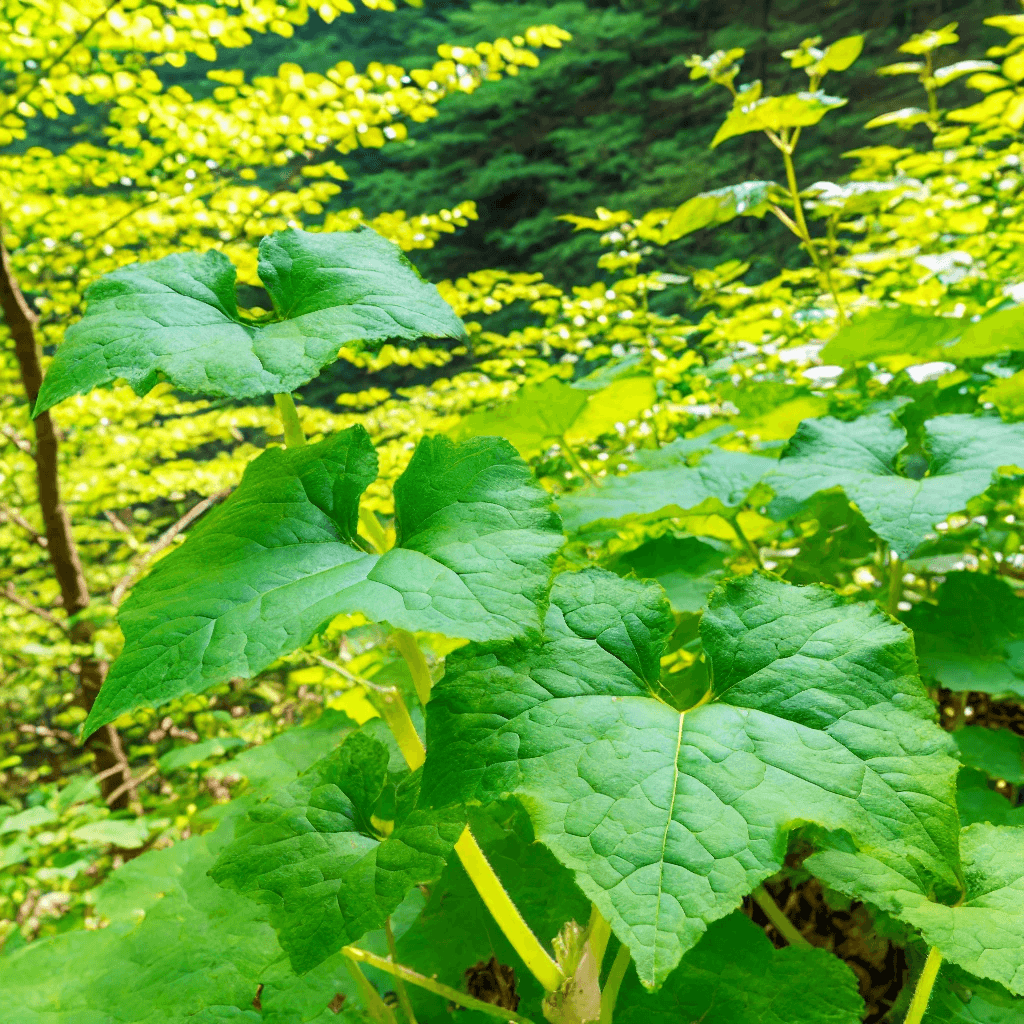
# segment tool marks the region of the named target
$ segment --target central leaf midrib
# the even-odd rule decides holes
[[[685,713],[681,712],[679,716],[679,722],[675,754],[673,760],[673,767],[672,790],[661,847],[659,862],[659,875],[653,933],[654,937],[654,944],[652,962],[652,975],[649,982],[653,985],[657,977],[658,952],[660,947],[659,940],[659,927],[664,874],[665,853],[667,848],[668,833],[674,819],[674,806],[678,789],[678,781],[680,773],[679,758],[682,742]]]

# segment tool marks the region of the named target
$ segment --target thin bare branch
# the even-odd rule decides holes
[[[37,616],[48,622],[64,632],[68,632],[67,624],[57,618],[47,610],[35,605],[18,594],[12,583],[8,583],[3,592],[3,596],[12,603]]]
[[[311,654],[312,658],[323,666],[332,670],[351,682],[382,694],[393,694],[397,692],[395,687],[376,684],[364,678],[354,674],[339,664],[316,654]]]
[[[231,488],[226,488],[199,502],[161,535],[155,543],[131,565],[112,590],[110,600],[115,609],[122,602],[127,591],[133,584],[141,572],[152,558],[171,544],[177,536],[210,508],[226,498],[231,492]]]
[[[10,506],[0,503],[0,520],[6,519],[19,527],[30,536],[33,542],[45,549],[48,545],[47,539],[19,512]]]
[[[133,798],[132,803],[138,806],[138,813],[142,812],[141,803],[138,798],[137,791],[140,784],[159,772],[158,766],[152,765],[137,777],[130,777],[107,796],[106,801],[109,807],[124,793],[130,792]]]
[[[15,431],[13,427],[5,424],[0,425],[0,433],[7,437],[11,442],[23,452],[34,458],[35,454],[32,444]]]

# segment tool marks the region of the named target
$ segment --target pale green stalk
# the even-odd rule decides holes
[[[613,1016],[619,990],[630,961],[630,954],[629,949],[625,944],[621,944],[616,955],[601,993],[599,1024],[612,1024]]]
[[[361,971],[356,961],[359,958],[351,957],[345,961],[348,970],[359,990],[370,1016],[379,1024],[398,1024],[390,1007],[386,1005],[378,992]]]
[[[425,707],[429,700],[432,683],[429,667],[414,635],[406,630],[398,629],[392,634],[395,645],[407,663],[420,703]]]
[[[274,400],[282,421],[286,446],[290,448],[302,447],[307,443],[299,420],[297,410],[291,394],[287,393],[274,394]]]
[[[903,1024],[920,1024],[926,1010],[942,961],[942,955],[936,947],[932,947],[929,951],[921,974],[918,980],[909,1009]]]
[[[467,825],[455,848],[463,867],[494,919],[527,967],[547,992],[556,991],[565,979],[559,967],[532,932],[501,883]]]
[[[902,582],[903,572],[903,562],[895,554],[891,552],[889,564],[889,581],[887,607],[888,613],[895,617],[899,610],[898,606],[902,598],[903,590]]]
[[[799,932],[777,905],[772,897],[761,885],[760,886],[751,893],[753,898],[775,928],[786,940],[790,945],[812,948],[812,944]]]
[[[408,1024],[418,1024],[415,1015],[406,987],[404,979],[400,974],[395,976],[396,980],[396,990],[400,1005],[407,1020]],[[385,921],[385,930],[389,953],[392,963],[398,962],[395,940],[390,915]]]
[[[588,930],[588,937],[591,953],[597,966],[598,974],[600,972],[609,939],[611,935],[611,928],[597,907],[592,904],[592,910]]]
[[[366,964],[464,1007],[516,1024],[534,1024],[530,1019],[515,1012],[477,999],[449,986],[411,970],[390,960],[353,946],[342,947],[341,953],[350,960]]]

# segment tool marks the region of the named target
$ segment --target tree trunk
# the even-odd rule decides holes
[[[34,418],[36,479],[49,556],[61,592],[64,610],[69,619],[89,606],[90,596],[77,549],[72,536],[70,519],[61,499],[58,471],[58,437],[49,411]],[[13,339],[21,378],[30,406],[34,406],[42,381],[42,374],[35,328],[38,319],[22,294],[14,275],[7,250],[0,241],[0,306]],[[95,754],[95,770],[102,775],[101,787],[105,798],[127,780],[128,764],[123,754],[119,736],[113,726],[107,726],[94,733],[85,746]],[[92,657],[82,657],[78,665],[79,686],[75,701],[87,711],[91,708],[105,676],[106,664]],[[70,628],[70,639],[77,644],[91,644],[94,631],[92,623],[81,619]],[[130,791],[124,790],[111,806],[126,807],[130,798]]]

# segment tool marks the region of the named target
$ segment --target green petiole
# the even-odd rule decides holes
[[[408,968],[354,946],[347,946],[342,949],[343,955],[351,961],[364,963],[418,987],[422,988],[465,1008],[475,1010],[496,1018],[521,1024],[534,1024],[530,1019],[515,1012],[477,999],[434,979],[420,974]]]
[[[297,409],[290,393],[279,393],[274,395],[274,400],[282,421],[286,446],[290,448],[301,447],[305,445],[306,439],[298,417]]]
[[[926,1010],[942,961],[942,954],[936,947],[932,947],[929,951],[921,974],[918,980],[910,1006],[903,1024],[920,1024]]]

